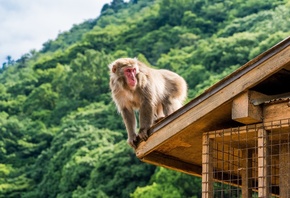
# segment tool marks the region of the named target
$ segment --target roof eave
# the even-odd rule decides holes
[[[136,150],[136,155],[141,159],[166,143],[170,139],[174,138],[186,128],[190,125],[194,125],[199,120],[205,116],[210,114],[220,106],[228,103],[239,94],[249,89],[265,79],[269,76],[278,71],[290,62],[290,36],[268,50],[247,63],[225,78],[209,88],[204,93],[192,100],[184,106],[154,126],[153,125],[151,135],[146,142],[141,142]],[[201,130],[197,125],[195,133]]]

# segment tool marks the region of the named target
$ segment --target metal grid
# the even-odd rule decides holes
[[[246,197],[290,197],[290,119],[273,122],[239,127],[204,133],[203,138],[203,146],[202,165],[203,169],[202,176],[202,185],[203,197],[227,198]]]

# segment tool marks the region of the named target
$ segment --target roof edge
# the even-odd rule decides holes
[[[179,109],[152,127],[151,132],[152,133],[156,132],[157,131],[165,126],[174,120],[181,115],[185,113],[200,103],[213,95],[234,81],[240,78],[247,73],[276,54],[289,46],[290,46],[290,36],[289,36],[266,51],[262,53],[239,68],[235,71],[224,78],[210,87],[201,94]]]

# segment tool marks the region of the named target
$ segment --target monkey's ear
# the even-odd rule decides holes
[[[117,67],[116,65],[113,65],[111,71],[114,73],[116,73]]]
[[[110,69],[112,73],[116,73],[117,67],[115,63],[111,63],[109,66]]]

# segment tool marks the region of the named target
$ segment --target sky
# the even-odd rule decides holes
[[[67,31],[72,28],[74,24],[79,24],[89,19],[93,19],[98,17],[104,4],[113,2],[111,0],[0,0],[0,68],[6,60],[6,56],[11,56],[13,60],[17,60],[23,55],[34,49],[39,51],[42,47],[42,44],[51,39],[54,40],[60,32]]]

